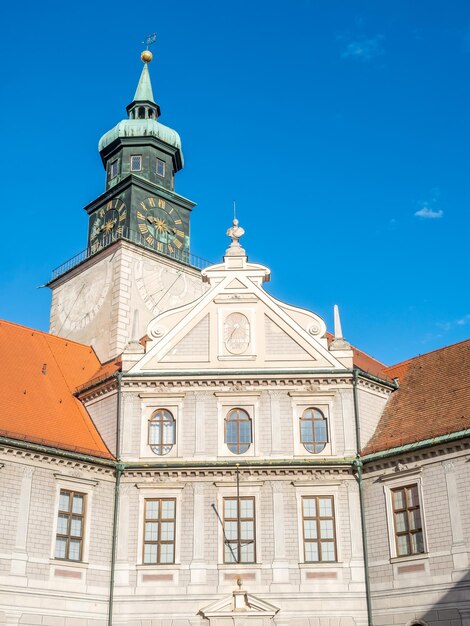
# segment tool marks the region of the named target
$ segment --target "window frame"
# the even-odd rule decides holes
[[[256,498],[252,495],[245,495],[237,497],[237,495],[231,495],[222,497],[222,512],[223,534],[223,563],[226,565],[244,565],[255,564],[257,560],[256,523]],[[241,537],[241,522],[251,522],[253,530],[253,539],[251,542],[253,545],[253,560],[247,561],[240,560],[241,552],[243,541]],[[253,517],[240,518],[239,512],[239,502],[245,500],[251,500],[253,508]],[[229,541],[226,539],[225,524],[228,521],[236,521],[237,525],[237,539]],[[237,500],[237,517],[235,518],[225,516],[225,502],[230,501]],[[228,544],[235,544],[237,548],[237,552],[239,560],[234,561],[226,560],[226,553],[225,549]]]
[[[428,558],[427,526],[421,474],[421,468],[411,471],[405,471],[402,476],[390,475],[385,475],[380,478],[385,484],[383,485],[386,510],[386,520],[388,532],[390,559],[395,562],[424,558]],[[418,489],[418,494],[420,507],[424,552],[414,554],[399,556],[397,552],[396,545],[392,493],[393,488],[416,485]]]
[[[81,563],[83,558],[85,531],[85,526],[87,503],[87,494],[79,491],[61,488],[59,492],[59,504],[56,512],[58,520],[61,515],[67,515],[67,533],[58,533],[58,524],[56,524],[54,558],[58,560],[77,563]],[[78,559],[70,558],[70,544],[72,540],[80,540],[79,555]],[[79,496],[83,499],[82,513],[73,513],[73,501],[75,496]],[[58,539],[66,539],[65,557],[57,556],[56,552]],[[81,523],[81,535],[72,535],[71,525],[74,518],[79,518]],[[63,494],[68,494],[69,498],[69,509],[66,511],[60,508],[60,499]]]
[[[176,573],[180,569],[181,549],[181,511],[184,511],[182,496],[182,492],[185,487],[185,483],[163,483],[159,484],[153,483],[142,482],[134,484],[139,491],[138,518],[138,524],[137,543],[135,557],[138,569],[151,570],[153,569],[158,570],[163,569],[174,570],[175,574],[175,581],[179,580]],[[175,537],[174,560],[173,564],[143,564],[144,537],[145,501],[150,499],[176,499]]]
[[[319,494],[301,494],[302,538],[303,564],[338,564],[338,559],[337,533],[336,524],[336,519],[335,498],[333,495]],[[324,540],[328,543],[333,543],[335,559],[331,560],[321,559],[322,553],[321,520],[331,520],[333,528],[333,539],[328,538]],[[332,516],[320,516],[319,499],[330,499],[332,512]],[[305,535],[305,521],[316,521],[316,531],[317,537],[312,539],[307,539]],[[314,561],[307,560],[306,555],[306,548],[308,543],[317,543],[317,553],[320,558]],[[304,501],[308,499],[314,499],[317,515],[313,516],[305,516],[304,507]]]
[[[221,458],[232,460],[239,456],[245,458],[257,456],[258,452],[259,431],[260,397],[261,393],[259,391],[235,393],[231,392],[216,392],[213,393],[217,399],[217,456]],[[236,455],[229,451],[225,442],[225,419],[229,411],[234,408],[240,408],[247,412],[251,420],[252,441],[248,450],[242,455]]]
[[[288,392],[291,398],[292,414],[292,428],[294,444],[294,457],[312,458],[313,457],[322,458],[335,456],[337,453],[337,448],[335,432],[336,430],[334,421],[335,411],[335,404],[338,400],[333,394],[308,394],[304,392]],[[321,452],[309,452],[305,447],[301,439],[301,423],[300,419],[305,411],[312,408],[320,411],[326,419],[327,442],[324,448]],[[342,455],[342,449],[338,452]]]
[[[301,415],[299,417],[299,435],[300,443],[309,454],[317,455],[323,453],[329,443],[329,420],[328,418],[321,409],[315,406],[309,406],[303,410]],[[325,421],[326,431],[326,441],[317,441],[315,438],[315,422],[322,422]],[[305,422],[311,422],[312,436],[312,440],[307,442],[302,440],[302,424]],[[323,444],[322,450],[308,450],[307,445],[314,447]],[[312,418],[307,418],[303,417],[309,410],[312,414]],[[322,417],[319,419],[314,418],[317,411]]]
[[[410,484],[397,486],[390,488],[395,547],[395,553],[398,558],[403,558],[420,555],[425,553],[424,531],[421,508],[421,503],[419,489],[415,482]],[[414,553],[412,550],[412,535],[416,535],[421,532],[423,549]],[[395,508],[394,493],[402,491],[404,495],[405,508]],[[406,514],[407,529],[403,531],[399,531],[397,525],[397,514],[404,513]],[[415,529],[411,528],[411,523],[410,523],[412,512],[417,510],[419,511],[420,526]],[[399,537],[406,536],[406,543],[409,550],[406,554],[399,554]],[[418,501],[417,505],[410,505],[409,495],[412,489],[416,489]]]
[[[115,158],[112,162],[111,160],[110,166],[109,175],[110,180],[112,180],[118,176],[119,170],[119,159]],[[116,171],[113,175],[113,168],[115,166]]]
[[[147,421],[147,444],[154,455],[161,456],[166,456],[171,453],[171,452],[176,445],[177,439],[177,426],[176,419],[172,411],[165,407],[159,407],[153,411]],[[162,426],[160,430],[160,437],[161,441],[158,443],[151,443],[150,438],[151,428],[151,424],[160,422]],[[165,444],[163,441],[163,425],[166,423],[173,423],[172,436],[172,444]],[[160,412],[167,413],[171,416],[172,420],[158,420],[154,417]],[[162,450],[168,446],[170,446],[168,452],[158,452],[153,449],[158,448]]]
[[[142,154],[131,154],[129,158],[130,158],[129,163],[130,168],[130,172],[138,172],[142,171]],[[138,169],[133,169],[132,165],[132,161],[134,157],[135,158],[138,157],[140,161],[140,168]]]
[[[224,419],[224,442],[229,452],[234,455],[238,456],[246,454],[253,444],[253,422],[249,412],[245,409],[238,406],[230,408]],[[228,424],[233,424],[236,423],[237,436],[237,440],[228,442],[227,439]],[[249,424],[250,439],[249,442],[241,441],[240,433],[242,424]],[[237,419],[229,419],[234,412],[239,412]],[[240,413],[246,416],[247,419],[240,419]],[[229,447],[234,445],[236,448],[236,452]],[[239,449],[245,446],[248,446],[243,450]]]
[[[57,563],[66,564],[71,567],[76,566],[81,568],[88,566],[91,529],[92,528],[91,519],[93,512],[93,501],[94,489],[99,481],[86,478],[78,478],[59,473],[53,473],[56,480],[56,496],[54,506],[54,513],[51,536],[51,542],[50,557],[51,563]],[[55,555],[60,497],[61,490],[70,491],[86,495],[86,502],[82,533],[83,535],[82,543],[81,560],[77,561],[68,559],[58,558]]]
[[[143,536],[142,543],[141,564],[148,566],[175,565],[176,561],[176,531],[177,509],[177,500],[176,496],[173,497],[163,496],[152,497],[144,498],[144,505],[142,523],[143,523],[142,536]],[[146,527],[147,522],[157,522],[158,528],[158,539],[155,541],[149,541],[145,539]],[[173,540],[161,540],[161,526],[163,522],[167,523],[169,522],[173,523]],[[157,560],[154,562],[145,562],[145,548],[147,544],[152,545],[157,545]],[[161,513],[162,509],[162,502],[174,501],[174,518],[163,518]],[[169,561],[161,562],[161,545],[173,545],[173,560]],[[159,512],[157,518],[147,518],[147,502],[159,502]]]
[[[166,174],[166,162],[163,160],[157,157],[156,158],[156,175],[162,178],[165,178]],[[160,163],[162,164],[162,168],[163,172],[162,174],[159,173],[158,168],[158,167]]]
[[[141,396],[141,401],[140,410],[141,414],[140,433],[140,457],[155,462],[164,462],[169,458],[177,458],[181,447],[182,428],[179,428],[180,421],[184,415],[183,411],[184,407],[184,394],[159,394],[157,399],[156,394],[152,394],[151,397]],[[172,414],[175,421],[175,434],[174,438],[175,442],[171,450],[166,454],[161,456],[153,452],[149,443],[149,421],[154,413],[160,409],[164,409],[168,411]]]
[[[349,532],[344,527],[341,520],[345,509],[349,516],[349,504],[345,502],[341,495],[341,490],[345,488],[344,481],[326,481],[321,485],[312,485],[311,481],[301,480],[291,482],[294,488],[297,505],[297,534],[299,566],[302,571],[301,578],[303,582],[307,582],[303,570],[318,569],[318,568],[332,570],[339,572],[342,571],[343,551],[343,542],[344,536]],[[303,534],[304,530],[303,525],[303,505],[302,500],[303,496],[312,497],[316,496],[323,497],[329,496],[333,498],[333,508],[335,515],[336,561],[327,561],[305,562],[304,551]]]

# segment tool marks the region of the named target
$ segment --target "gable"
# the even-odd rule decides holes
[[[209,325],[210,317],[208,312],[202,320],[195,324],[189,331],[175,346],[171,346],[167,353],[161,358],[162,362],[174,363],[187,362],[188,360],[204,362],[209,362]]]
[[[130,375],[142,372],[201,372],[260,371],[265,372],[321,369],[326,370],[344,369],[344,365],[328,348],[325,325],[322,319],[310,312],[278,301],[269,295],[262,287],[260,266],[245,264],[249,271],[237,271],[224,270],[222,265],[205,271],[214,273],[210,289],[193,302],[161,314],[150,323],[148,330],[147,352],[129,371]]]
[[[270,361],[281,360],[292,360],[307,361],[313,358],[306,350],[305,351],[297,341],[277,324],[265,313],[265,322],[264,326],[265,334],[266,359]]]

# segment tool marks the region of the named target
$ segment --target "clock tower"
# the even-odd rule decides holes
[[[50,332],[93,345],[102,361],[112,358],[121,353],[130,341],[135,341],[143,335],[148,322],[159,312],[195,300],[203,289],[199,273],[205,262],[190,254],[190,212],[196,204],[174,191],[174,176],[184,165],[181,140],[177,132],[159,122],[160,108],[154,98],[148,66],[153,56],[147,49],[140,55],[144,64],[134,97],[126,109],[128,116],[100,138],[99,149],[106,174],[105,192],[85,207],[89,217],[87,249],[55,270],[49,285],[52,290]]]

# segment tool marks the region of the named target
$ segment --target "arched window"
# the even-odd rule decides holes
[[[163,456],[169,453],[175,444],[175,439],[176,423],[174,417],[171,412],[165,409],[158,409],[153,414],[149,420],[148,427],[148,442],[150,447],[155,454]]]
[[[139,107],[138,110],[138,118],[141,119],[145,119],[145,108],[143,107]]]
[[[252,431],[251,420],[248,414],[245,410],[239,408],[235,408],[230,410],[225,420],[225,442],[229,450],[235,454],[243,454],[248,450],[252,441]]]
[[[307,408],[300,418],[300,432],[301,442],[307,451],[313,453],[318,453],[324,450],[325,447],[328,442],[328,433],[327,420],[321,411],[315,408]]]

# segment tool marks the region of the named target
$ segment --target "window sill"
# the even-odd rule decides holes
[[[429,557],[429,553],[425,552],[422,553],[409,555],[396,557],[392,557],[389,562],[393,564],[396,563],[400,563],[421,560],[430,558]]]
[[[244,568],[257,569],[262,569],[262,564],[257,562],[258,563],[219,563],[218,565],[218,569],[223,570],[227,570]]]
[[[304,562],[299,563],[299,569],[314,569],[318,568],[325,569],[335,569],[343,567],[343,563],[336,561],[333,562],[309,562],[308,563]]]
[[[74,569],[84,569],[82,570],[88,569],[90,563],[83,561],[74,561],[52,557],[49,561],[51,565],[69,568]]]
[[[158,564],[137,564],[136,567],[137,570],[154,570],[152,569],[159,570],[173,570],[181,568],[181,563],[165,564]]]

